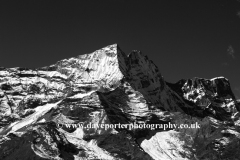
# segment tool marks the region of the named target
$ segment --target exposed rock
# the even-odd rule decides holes
[[[211,79],[195,78],[187,80],[181,80],[174,84],[166,82],[155,64],[139,51],[133,51],[127,56],[115,43],[92,53],[59,61],[55,64],[37,69],[19,68],[0,68],[0,159],[6,160],[21,159],[59,159],[69,160],[74,159],[78,160],[91,159],[134,160],[165,160],[180,159],[198,160],[239,159],[240,117],[239,110],[240,104],[232,92],[229,81],[225,77],[220,77]],[[179,126],[182,124],[195,125],[195,128],[132,128],[119,126],[119,124],[130,124],[149,125],[156,124],[160,126],[168,125],[171,123]],[[95,127],[102,124],[116,127]],[[88,129],[89,125],[96,126]]]

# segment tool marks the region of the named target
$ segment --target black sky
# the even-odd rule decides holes
[[[59,60],[91,52],[111,44],[118,43],[120,47],[124,52],[128,53],[132,50],[140,50],[150,58],[159,68],[166,81],[175,82],[183,78],[191,78],[195,77],[210,78],[218,76],[223,76],[229,79],[234,92],[240,99],[240,3],[236,0],[146,0],[49,0],[0,0],[0,66],[9,67],[15,67],[19,66],[33,68],[49,65],[54,63]]]

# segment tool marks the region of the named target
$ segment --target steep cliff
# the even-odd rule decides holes
[[[128,56],[120,49],[118,45],[114,44],[91,53],[59,61],[55,64],[37,69],[19,68],[0,68],[0,159],[8,160],[21,159],[62,159],[66,160],[77,159],[149,160],[194,159],[198,160],[238,159],[240,146],[239,141],[240,135],[239,104],[232,92],[229,81],[225,77],[220,77],[211,79],[195,78],[187,80],[181,80],[174,84],[166,82],[155,64],[139,51],[132,51]],[[197,123],[201,127],[189,128],[160,128],[148,129],[120,127],[117,124],[138,124],[147,125],[156,124],[161,125],[170,124],[192,124]],[[115,128],[93,127],[89,129],[88,124],[97,125],[115,125]]]

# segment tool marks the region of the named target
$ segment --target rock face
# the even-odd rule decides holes
[[[155,64],[139,51],[133,51],[127,56],[115,43],[92,53],[59,61],[55,64],[45,67],[35,69],[21,68],[0,68],[0,160],[7,160],[24,159],[85,160],[93,159],[122,160],[179,160],[183,159],[190,160],[237,160],[240,156],[239,150],[240,144],[240,122],[239,115],[240,104],[232,92],[229,81],[223,77],[210,79],[196,78],[185,80],[181,80],[174,84],[166,82]],[[200,127],[186,128],[177,127],[173,128],[138,128],[120,127],[119,124],[128,124],[149,125],[156,124],[163,126],[169,124],[184,125],[198,124]],[[116,127],[87,127],[91,125],[103,125],[108,126]]]

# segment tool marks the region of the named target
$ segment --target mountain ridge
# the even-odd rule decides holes
[[[231,150],[233,146],[238,146],[239,132],[239,104],[232,91],[228,79],[221,77],[210,79],[196,78],[185,80],[181,80],[173,84],[165,81],[158,68],[155,64],[139,51],[134,50],[128,55],[123,52],[117,44],[113,44],[98,50],[92,53],[61,60],[52,65],[33,69],[21,68],[0,68],[0,97],[1,101],[0,114],[0,159],[16,159],[23,150],[18,146],[22,144],[26,153],[19,156],[30,159],[133,159],[157,159],[218,159],[220,154],[222,159],[230,156],[234,158],[238,156],[237,150]],[[58,124],[73,124],[83,122],[84,126],[90,123],[95,124],[130,124],[135,122],[139,124],[165,124],[169,123],[178,124],[188,124],[199,123],[202,128],[160,129],[151,130],[145,129],[135,129],[131,130],[118,128],[106,130],[102,128],[73,128],[65,126],[59,129]],[[223,139],[228,139],[228,143],[224,143]]]

